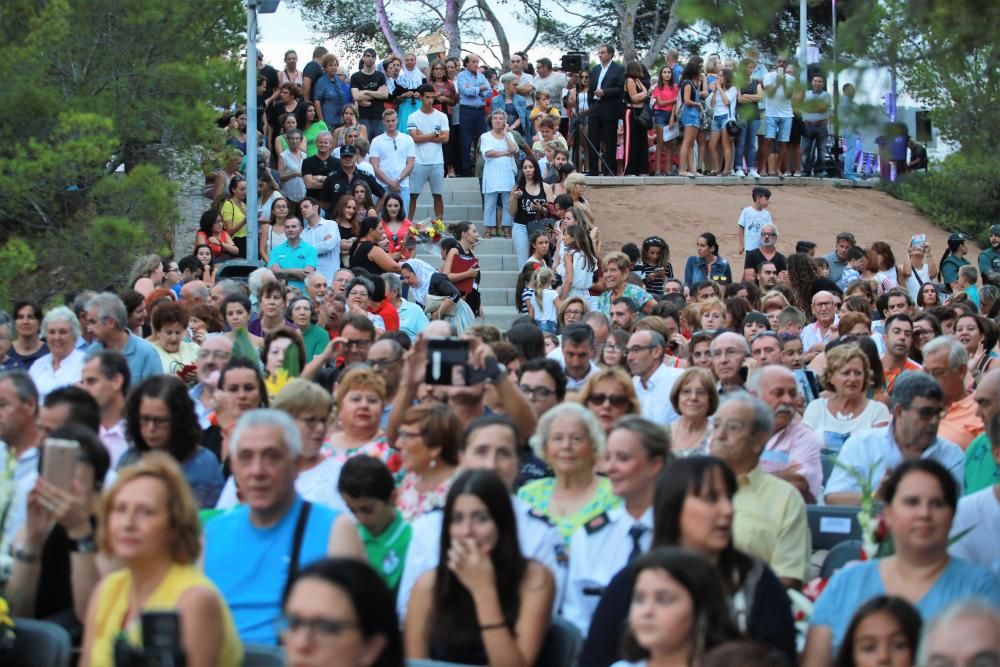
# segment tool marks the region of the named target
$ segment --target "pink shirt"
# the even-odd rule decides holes
[[[821,457],[822,442],[813,430],[796,418],[790,425],[772,436],[767,443],[760,459],[760,466],[765,472],[773,473],[783,470],[794,463],[799,465],[798,473],[806,479],[810,492],[814,498],[819,498],[821,492],[823,477]]]

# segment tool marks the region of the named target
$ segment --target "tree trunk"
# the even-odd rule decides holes
[[[652,67],[654,62],[667,43],[674,35],[678,31],[679,21],[678,14],[679,10],[680,0],[672,0],[670,5],[667,23],[663,30],[658,33],[651,44],[645,55],[642,59],[642,63],[648,68]]]
[[[619,17],[619,38],[622,50],[623,62],[628,63],[639,60],[635,42],[634,30],[636,17],[640,4],[639,0],[615,0],[612,4]]]
[[[378,23],[383,34],[393,54],[402,58],[403,54],[396,36],[390,23],[384,0],[375,0],[374,4]]]
[[[500,47],[502,60],[501,67],[504,70],[509,69],[510,56],[511,54],[509,41],[501,23],[486,0],[478,0],[477,5],[478,7],[493,29]]]
[[[446,9],[443,30],[449,42],[448,57],[460,57],[461,51],[461,36],[458,24],[458,20],[462,5],[465,0],[446,0]]]

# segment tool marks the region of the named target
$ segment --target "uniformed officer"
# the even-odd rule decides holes
[[[520,439],[513,424],[507,417],[496,415],[485,415],[476,419],[467,427],[460,440],[459,469],[493,469],[511,490],[519,474]],[[556,595],[552,609],[558,609],[561,602],[566,579],[567,559],[561,534],[548,518],[536,513],[523,501],[512,495],[511,499],[517,524],[518,538],[524,556],[539,561],[553,572],[556,582]],[[397,597],[397,608],[401,621],[405,617],[410,591],[420,575],[438,566],[443,512],[439,508],[421,516],[412,522],[412,535],[404,566]]]
[[[566,590],[561,615],[579,629],[586,637],[592,616],[605,587],[615,575],[639,555],[650,548],[653,530],[653,498],[656,479],[666,464],[669,453],[670,434],[657,424],[637,416],[627,416],[618,421],[606,440],[607,459],[606,470],[614,493],[623,500],[623,504],[592,519],[573,534],[570,544],[570,559]]]

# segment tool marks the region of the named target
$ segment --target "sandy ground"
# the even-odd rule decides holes
[[[687,256],[694,254],[697,235],[706,231],[716,234],[723,257],[733,260],[738,250],[738,218],[743,208],[751,204],[751,185],[646,185],[634,186],[590,187],[587,194],[603,237],[603,251],[613,250],[630,241],[640,244],[649,235],[658,234],[668,242],[675,273],[682,273]],[[872,189],[849,189],[823,185],[791,186],[767,186],[772,192],[769,209],[779,231],[778,250],[786,255],[793,253],[797,240],[810,240],[817,243],[817,256],[833,251],[836,233],[849,230],[865,247],[878,240],[888,241],[900,262],[912,234],[926,233],[931,249],[931,258],[937,263],[946,247],[947,232],[935,226],[909,204]],[[969,242],[969,257],[978,257],[978,248]],[[739,267],[743,261],[733,261]]]

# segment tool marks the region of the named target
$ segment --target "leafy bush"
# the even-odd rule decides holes
[[[952,154],[942,162],[939,169],[909,174],[899,182],[886,184],[885,190],[898,198],[912,203],[915,208],[943,228],[973,236],[982,246],[988,242],[989,227],[1000,219],[1000,157],[961,153]]]

